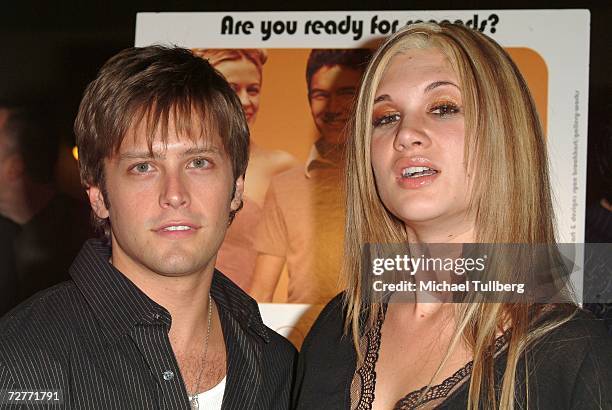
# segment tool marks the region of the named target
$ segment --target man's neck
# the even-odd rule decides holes
[[[340,163],[343,159],[343,146],[338,144],[332,144],[328,142],[322,137],[316,141],[315,145],[321,157],[327,160],[331,161],[335,163]]]
[[[15,184],[7,196],[6,200],[0,205],[0,214],[20,225],[26,224],[37,214],[48,205],[51,200],[55,195],[55,191],[51,185],[45,185],[25,182],[20,184]]]
[[[211,266],[207,267],[200,272],[195,272],[188,275],[175,277],[162,275],[150,271],[143,266],[131,264],[128,259],[121,257],[121,253],[114,251],[110,262],[151,299],[168,310],[172,318],[172,323],[170,331],[170,339],[180,345],[172,347],[183,351],[183,344],[188,345],[195,339],[200,340],[206,326],[208,307],[208,298],[212,283],[214,268],[214,259]]]

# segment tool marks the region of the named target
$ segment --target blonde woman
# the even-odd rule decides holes
[[[269,150],[258,145],[251,136],[249,165],[245,178],[245,192],[243,198],[243,207],[228,230],[226,237],[218,255],[216,267],[246,291],[250,291],[257,253],[252,246],[257,223],[262,217],[262,208],[265,196],[272,177],[298,164],[292,154],[279,150]],[[264,49],[193,49],[194,54],[206,59],[225,77],[239,97],[250,128],[254,125],[259,110],[262,81],[262,69],[268,57]]]
[[[544,138],[533,102],[523,79],[504,49],[482,34],[454,24],[408,26],[388,39],[377,52],[366,70],[356,109],[356,116],[347,152],[347,214],[344,271],[348,288],[325,308],[303,344],[298,370],[295,403],[296,409],[557,409],[561,408],[612,409],[612,342],[602,325],[571,304],[490,303],[477,295],[471,303],[432,303],[417,291],[415,303],[395,303],[396,292],[387,301],[372,291],[374,275],[363,275],[362,245],[369,243],[492,243],[553,244],[555,239]],[[512,281],[514,273],[510,268],[497,276]]]

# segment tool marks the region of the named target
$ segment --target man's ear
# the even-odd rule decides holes
[[[242,206],[242,201],[244,190],[244,176],[240,176],[235,182],[234,196],[231,201],[230,207],[232,211],[238,211]]]
[[[87,188],[87,193],[89,200],[90,204],[96,215],[101,219],[105,219],[109,217],[109,212],[105,204],[104,198],[102,192],[99,187],[92,186]]]

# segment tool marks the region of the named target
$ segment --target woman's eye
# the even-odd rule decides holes
[[[460,112],[460,108],[456,105],[451,103],[444,103],[435,105],[431,108],[429,112],[440,117],[445,117],[451,115],[456,114]]]
[[[193,168],[206,168],[210,167],[211,163],[207,159],[201,158],[197,158],[193,160],[192,160],[190,164],[190,167]]]
[[[373,122],[374,127],[382,126],[396,122],[400,121],[400,114],[398,113],[392,113],[375,118]]]
[[[260,87],[258,86],[249,86],[247,89],[248,94],[254,96],[258,95],[260,92]]]

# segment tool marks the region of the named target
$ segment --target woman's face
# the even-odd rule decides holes
[[[375,94],[372,123],[373,127],[371,150],[372,163],[378,191],[385,207],[409,227],[434,226],[452,235],[472,220],[467,215],[470,188],[469,179],[464,162],[464,111],[458,78],[445,57],[437,48],[425,49],[411,49],[392,58]]]
[[[261,84],[261,76],[259,71],[255,64],[245,58],[238,60],[227,60],[219,63],[214,67],[221,72],[239,97],[247,119],[249,126],[253,126],[259,107],[259,103]]]

